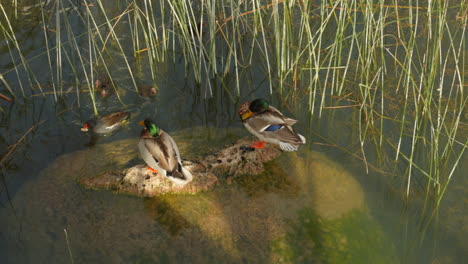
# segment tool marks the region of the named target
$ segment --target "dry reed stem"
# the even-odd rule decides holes
[[[2,94],[0,94],[0,98],[1,98],[11,103],[14,101],[10,98]]]
[[[134,3],[130,3],[130,4],[120,15],[116,16],[117,18],[117,19],[113,25],[112,28],[107,35],[102,47],[101,52],[104,52],[106,45],[111,34],[114,30],[121,18],[125,15],[135,9],[129,9],[133,4]],[[111,20],[113,20],[112,18]]]
[[[0,166],[4,166],[4,161],[14,152],[17,147],[25,138],[29,133],[41,124],[48,120],[42,120],[33,125],[15,144],[9,147],[10,149],[7,154],[4,155],[0,161]]]
[[[354,105],[340,106],[336,106],[322,107],[322,109],[334,109],[343,108],[356,107],[360,107],[363,105],[361,104],[356,104]],[[366,103],[365,105],[367,105]]]

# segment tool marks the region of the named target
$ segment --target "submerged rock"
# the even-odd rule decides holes
[[[280,155],[281,151],[273,145],[269,143],[264,149],[254,149],[248,145],[252,142],[248,139],[241,139],[234,144],[223,149],[214,154],[208,155],[199,162],[184,161],[183,166],[191,172],[193,176],[193,180],[185,185],[179,185],[165,177],[146,169],[146,165],[140,164],[127,169],[110,171],[105,172],[96,176],[86,177],[79,181],[85,188],[94,189],[104,189],[127,194],[148,197],[156,196],[168,193],[179,194],[194,194],[201,191],[206,191],[211,189],[218,184],[221,179],[227,179],[244,174],[256,175],[261,173],[265,170],[264,163],[273,159]]]

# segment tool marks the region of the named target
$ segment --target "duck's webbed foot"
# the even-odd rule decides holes
[[[251,144],[251,148],[252,147],[256,149],[261,149],[265,147],[265,143],[267,142],[263,141],[255,141]]]
[[[158,173],[158,171],[148,166],[146,168],[150,171],[154,173]]]

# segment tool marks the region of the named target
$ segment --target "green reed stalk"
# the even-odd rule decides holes
[[[262,35],[263,44],[262,42],[263,50],[263,52],[266,63],[267,69],[267,76],[269,77],[270,93],[271,94],[273,93],[272,74],[272,70],[271,68],[269,54],[266,39],[267,41],[266,34],[266,28],[263,21],[263,18],[260,7],[262,2],[259,0],[254,0],[253,2],[252,0],[253,6],[253,10],[258,10],[254,13],[256,13],[256,17],[260,24],[258,25],[260,28]]]
[[[417,35],[417,25],[418,19],[413,23],[413,11],[411,8],[409,11],[409,25],[415,25],[414,28],[410,33],[410,39],[408,45],[403,44],[406,50],[406,59],[404,63],[403,67],[405,71],[406,79],[404,79],[403,87],[405,94],[404,103],[404,107],[402,115],[402,125],[400,130],[400,134],[398,143],[398,147],[396,152],[396,156],[395,160],[398,161],[403,134],[405,121],[407,114],[407,108],[409,101],[410,97],[410,88],[412,77],[412,65],[413,51],[415,46]],[[416,112],[416,118],[414,122],[413,136],[412,141],[411,157],[409,160],[409,169],[407,183],[407,195],[409,194],[409,190],[410,186],[412,173],[411,174],[413,163],[412,158],[414,151],[416,124],[418,123],[417,114]],[[413,5],[412,4],[411,0],[410,1],[409,5]]]
[[[132,16],[129,15],[127,18],[128,18],[129,30],[130,32],[133,50],[135,51],[135,53],[141,49],[140,45],[139,36],[139,29],[138,25],[139,23],[143,23],[141,18],[141,14],[140,13],[142,12],[136,1],[134,0],[132,3],[133,9]],[[145,39],[147,39],[147,32],[143,29]]]
[[[78,78],[78,73],[79,71],[75,65],[79,65],[83,71],[88,84],[91,83],[87,75],[86,68],[86,63],[84,60],[85,57],[80,50],[79,44],[78,44],[76,36],[73,31],[72,27],[70,23],[68,15],[64,12],[64,23],[67,31],[67,35],[68,41],[70,48],[70,52],[73,57],[71,60],[67,52],[64,53],[69,64],[73,72],[74,72],[76,88],[76,92],[78,100],[78,106],[80,106],[80,99],[79,92],[80,82]],[[92,98],[93,106],[95,114],[97,115],[97,108],[95,104],[94,93],[93,89],[90,89],[90,93]],[[80,64],[76,63],[76,57],[78,57]],[[74,4],[70,2],[70,3],[75,9],[77,8]],[[90,57],[90,65],[92,65],[92,57]],[[92,50],[90,47],[90,55]],[[91,85],[92,88],[95,85]],[[89,31],[89,25],[88,28]],[[90,79],[93,80],[93,78]]]
[[[234,1],[230,1],[232,13],[231,14],[233,18],[232,23],[232,42],[233,44],[231,49],[229,49],[229,57],[230,59],[232,55],[234,59],[235,78],[236,82],[236,89],[238,97],[240,94],[239,67],[237,67],[241,64],[239,63],[240,59],[237,51],[242,48],[242,44],[236,44],[241,42],[238,38],[241,34],[238,30],[241,22],[241,18],[239,18],[240,13],[239,10],[239,6],[234,6]],[[215,57],[211,59],[211,63],[212,65],[216,65],[215,61]],[[230,62],[225,64],[227,68],[230,64]]]
[[[0,75],[0,80],[12,95],[16,98],[15,94],[8,83],[5,79],[1,73]]]
[[[6,39],[10,39],[12,42],[17,51],[23,66],[24,66],[25,72],[31,87],[35,84],[39,87],[39,89],[43,94],[42,88],[37,80],[37,79],[34,73],[30,68],[25,57],[24,56],[20,46],[16,37],[10,21],[6,12],[2,4],[0,2],[0,8],[4,16],[7,26],[6,28],[0,21],[0,27],[2,30],[4,34]],[[23,95],[24,97],[25,94],[23,89],[21,85],[21,87]],[[13,59],[13,56],[10,49],[10,54]],[[15,65],[15,71],[17,66],[18,65]],[[9,48],[9,43],[8,46]]]
[[[274,43],[274,51],[276,60],[277,70],[277,76],[281,76],[281,71],[282,65],[281,58],[282,60],[281,51],[281,36],[280,21],[278,7],[278,0],[274,0],[273,2],[272,15],[271,13],[273,23]],[[282,88],[282,84],[280,84],[280,92]]]
[[[61,32],[61,25],[60,14],[63,9],[61,6],[62,0],[57,0],[55,8],[56,8],[55,21],[55,25],[56,47],[57,45],[56,52],[56,84],[60,93],[64,92],[63,91],[62,76],[62,53]],[[57,96],[55,92],[54,95],[56,102],[57,100]]]
[[[44,42],[45,42],[47,58],[48,60],[49,71],[51,75],[51,79],[53,80],[55,79],[53,73],[54,71],[52,66],[52,62],[50,45],[48,39],[48,35],[46,29],[46,25],[47,25],[44,12],[45,12],[44,7],[42,4],[40,8],[41,10],[41,15],[43,26]],[[57,94],[55,82],[52,82],[52,86],[54,94],[54,98],[56,102],[57,101],[57,97],[56,94]]]
[[[13,51],[11,47],[9,42],[7,42],[7,45],[10,57],[12,62],[13,62],[14,68],[18,82],[20,86],[21,91],[23,96],[25,96],[23,85],[21,80],[19,70],[18,71],[19,65],[18,66],[13,55]],[[14,92],[3,77],[2,75],[2,81],[12,95],[16,97],[15,93]],[[5,38],[8,39],[8,37],[5,31],[3,31]]]
[[[64,229],[65,239],[66,239],[67,247],[71,263],[73,264],[74,262],[72,253],[69,240],[67,231],[68,230]]]
[[[95,116],[98,116],[98,110],[96,106],[95,90],[94,89],[95,87],[94,82],[95,76],[94,78],[93,59],[94,37],[92,33],[93,31],[91,28],[90,18],[92,17],[89,9],[88,6],[85,15],[86,13],[86,21],[88,36],[89,61],[89,69],[90,76],[89,78],[85,67],[83,72],[84,74],[86,79],[86,83],[90,92],[90,95],[93,107],[93,111]]]
[[[322,19],[318,33],[311,37],[311,42],[317,44],[314,44],[312,49],[318,51],[312,54],[313,62],[313,68],[315,68],[315,75],[313,81],[314,81],[315,91],[316,92],[319,86],[322,86],[322,95],[320,103],[319,112],[318,114],[320,118],[326,102],[325,99],[329,89],[329,85],[327,85],[327,80],[329,73],[330,68],[321,66],[327,61],[325,60],[332,58],[333,54],[324,56],[323,62],[321,54],[324,53],[320,50],[322,47],[322,38],[324,38],[324,34],[329,23],[334,16],[337,9],[341,2],[342,1],[337,1],[334,5],[329,7],[326,3],[322,5],[320,10]],[[320,81],[320,76],[319,74],[321,70],[326,70],[325,80]],[[314,93],[314,102],[315,100],[316,93]]]
[[[153,83],[156,79],[156,76],[154,74],[156,71],[154,61],[161,61],[165,57],[162,50],[160,51],[158,26],[157,28],[152,25],[156,25],[156,21],[154,17],[154,12],[153,7],[150,1],[145,1],[145,8],[144,12],[145,16],[144,16],[148,30],[143,30],[148,50],[148,56],[152,77]],[[138,39],[138,36],[135,37]]]
[[[280,80],[281,84],[285,83],[287,77],[289,74],[294,82],[296,77],[295,75],[297,71],[296,69],[297,65],[295,65],[294,50],[299,48],[301,46],[297,46],[297,40],[294,25],[295,27],[294,14],[296,9],[295,5],[297,5],[296,1],[291,1],[283,4],[284,13],[283,11],[282,40],[282,50],[281,54],[282,58],[281,73]],[[282,93],[282,84],[279,92]]]
[[[18,16],[18,4],[17,0],[13,0],[13,4],[15,11],[15,18],[19,17]]]
[[[133,71],[129,63],[121,44],[115,31],[114,32],[114,27],[111,23],[111,21],[108,17],[104,7],[101,0],[97,0],[97,5],[103,16],[110,32],[110,34],[117,45],[126,65],[129,74],[131,78],[133,84],[136,91],[138,91],[138,89],[133,73]],[[115,94],[118,94],[117,90]]]
[[[385,92],[386,94],[385,85],[385,76],[387,75],[387,71],[385,55],[385,26],[389,10],[390,9],[386,8],[384,13],[384,0],[381,0],[380,3],[381,7],[380,8],[380,16],[378,20],[380,21],[379,26],[379,30],[380,36],[379,40],[380,46],[380,61],[382,62],[383,70],[381,71],[380,88],[380,117],[381,115],[380,121],[380,125],[379,129],[380,131],[379,136],[379,140],[377,146],[379,146],[377,153],[381,153],[381,149],[383,144],[384,138],[383,136],[384,126],[385,106]]]

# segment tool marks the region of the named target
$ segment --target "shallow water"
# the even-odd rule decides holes
[[[353,218],[364,219],[373,226],[362,227],[368,240],[357,243],[367,248],[391,248],[391,242],[385,240],[380,226],[367,212],[363,190],[350,173],[320,153],[304,150],[298,153],[285,153],[279,158],[269,163],[266,172],[260,175],[239,177],[231,184],[226,183],[210,191],[194,195],[169,195],[147,199],[126,196],[104,191],[83,190],[77,182],[80,178],[95,175],[107,170],[125,167],[138,157],[136,149],[136,139],[125,139],[99,145],[93,148],[63,155],[54,161],[33,180],[23,185],[14,198],[15,214],[9,209],[2,210],[1,217],[5,223],[18,223],[3,233],[3,237],[11,242],[4,246],[10,252],[20,247],[28,248],[27,253],[7,260],[14,262],[45,261],[52,258],[59,262],[65,262],[69,259],[67,244],[63,230],[66,229],[74,260],[80,262],[125,262],[168,261],[205,263],[210,262],[228,262],[237,263],[246,260],[256,263],[290,261],[310,261],[329,260],[337,257],[336,250],[341,250],[344,254],[339,260],[361,261],[367,259],[379,259],[385,256],[375,254],[362,256],[356,253],[356,244],[349,241],[361,239],[362,234],[347,234],[342,226],[346,224],[353,228],[359,223]],[[182,153],[200,152],[200,145],[190,143],[186,134],[199,136],[216,134],[210,145],[218,139],[226,139],[227,131],[219,129],[196,129],[173,137],[180,143]],[[310,234],[297,231],[305,227],[313,230]],[[297,242],[298,238],[311,247],[305,248]],[[338,249],[331,243],[336,240],[341,241]],[[387,258],[395,258],[394,252],[389,251]],[[308,228],[309,220],[315,223]],[[352,251],[356,256],[347,257]],[[211,145],[205,149],[215,148]]]
[[[4,154],[30,127],[43,120],[20,144],[2,171],[0,222],[0,253],[3,263],[73,262],[80,263],[149,263],[153,262],[230,263],[460,263],[467,258],[468,216],[466,208],[467,178],[462,177],[468,163],[465,155],[442,202],[439,214],[426,229],[422,229],[430,211],[423,212],[424,188],[415,188],[408,202],[404,199],[405,182],[399,176],[405,169],[395,168],[395,175],[381,174],[378,170],[388,170],[376,149],[367,146],[366,152],[370,163],[377,167],[367,173],[363,161],[352,156],[360,153],[357,111],[346,109],[325,109],[321,119],[308,115],[306,97],[299,93],[293,103],[289,103],[279,94],[270,95],[261,62],[252,62],[253,73],[241,77],[241,98],[233,98],[229,87],[235,87],[233,79],[205,81],[205,86],[198,87],[190,75],[187,79],[182,55],[175,53],[176,60],[160,63],[157,72],[158,94],[153,98],[142,98],[134,90],[127,72],[118,58],[114,60],[112,72],[118,85],[122,103],[114,96],[107,99],[98,98],[96,106],[102,115],[120,110],[132,111],[132,120],[129,125],[112,135],[98,138],[95,146],[88,146],[91,137],[78,129],[93,114],[92,103],[87,92],[76,96],[74,80],[70,77],[64,80],[64,90],[71,91],[56,103],[53,95],[37,96],[38,88],[26,89],[26,98],[18,97],[13,105],[1,99],[0,156]],[[147,199],[116,194],[106,191],[85,190],[77,183],[80,178],[112,169],[126,167],[142,162],[137,153],[136,142],[141,129],[137,122],[150,116],[178,142],[184,159],[196,159],[249,135],[242,127],[237,115],[238,104],[256,97],[265,97],[281,110],[299,120],[296,128],[309,142],[296,153],[284,153],[277,159],[267,164],[267,171],[261,175],[237,177],[231,184],[224,182],[213,190],[195,195],[168,195]],[[40,42],[42,29],[33,22],[26,20],[16,25],[30,57],[42,51],[33,43]],[[42,55],[31,64],[46,92],[50,92],[51,73],[42,65],[47,65],[47,58]],[[150,70],[141,58],[130,61],[140,79],[150,83]],[[11,68],[11,60],[7,52],[0,55],[0,73]],[[13,71],[4,75],[14,89],[20,89]],[[207,83],[216,88],[212,97],[205,97]],[[385,123],[389,133],[398,133],[399,126]],[[123,40],[129,41],[128,32],[121,32]],[[71,75],[71,69],[64,68],[65,76]],[[0,87],[0,93],[6,93],[6,88]],[[80,89],[85,90],[84,83],[79,83]],[[7,50],[3,40],[1,48]]]

